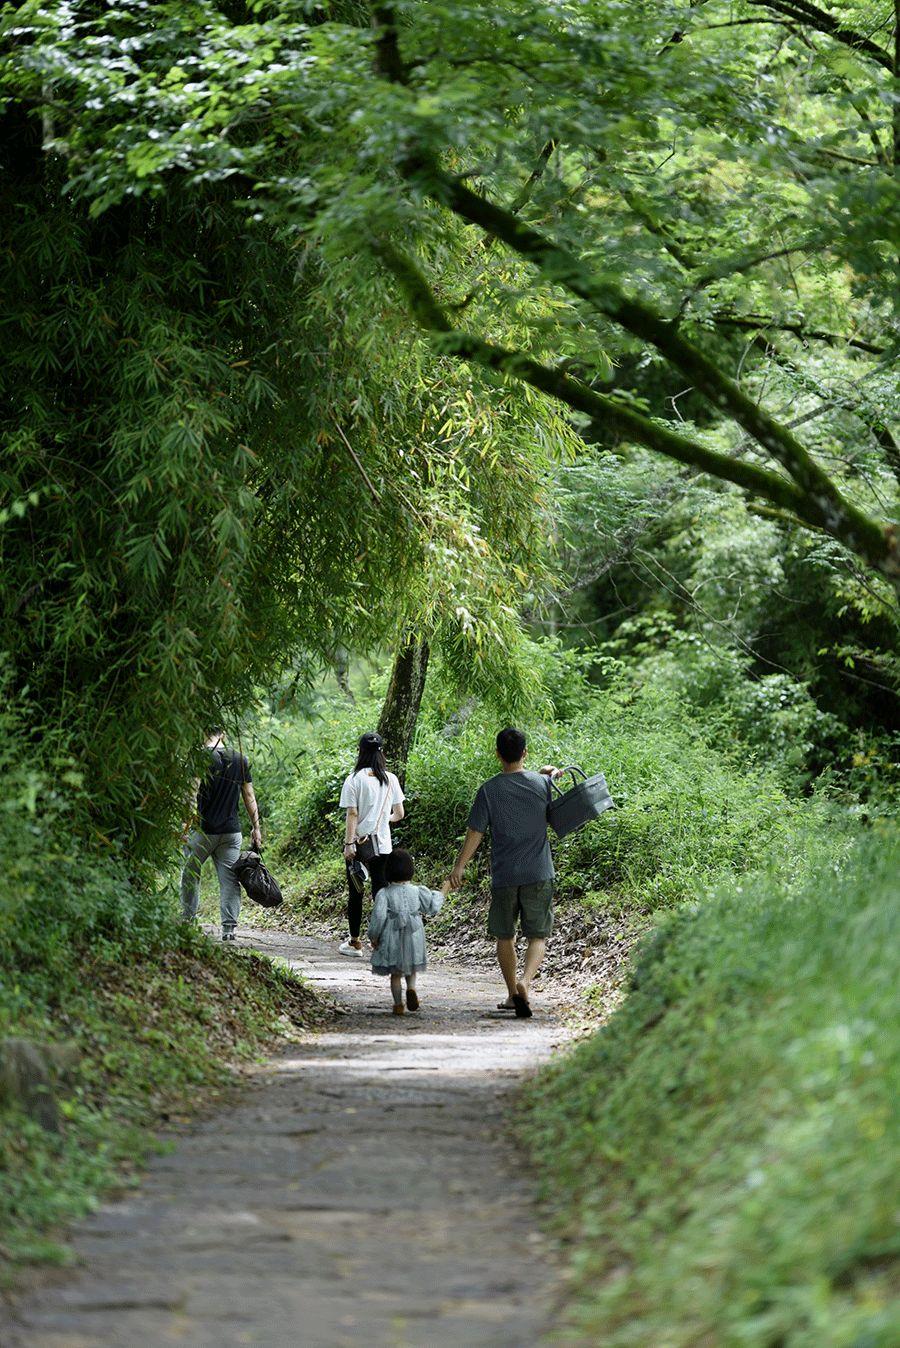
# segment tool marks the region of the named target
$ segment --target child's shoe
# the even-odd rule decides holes
[[[406,992],[406,1006],[409,1012],[415,1012],[419,1010],[420,1003],[415,989],[408,988]]]
[[[395,1016],[401,1016],[405,1014],[405,1008],[402,1003],[398,1004],[393,1004],[392,1011]]]

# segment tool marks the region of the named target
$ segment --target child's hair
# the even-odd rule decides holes
[[[387,855],[385,862],[385,877],[388,883],[394,883],[408,881],[414,876],[414,859],[408,851],[401,849],[396,849]]]

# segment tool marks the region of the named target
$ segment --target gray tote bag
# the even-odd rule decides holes
[[[602,773],[589,777],[578,766],[570,765],[563,770],[572,774],[574,786],[564,792],[552,782],[551,787],[558,793],[549,803],[547,809],[548,823],[558,837],[563,838],[597,818],[614,804]],[[576,773],[583,779],[579,781]]]

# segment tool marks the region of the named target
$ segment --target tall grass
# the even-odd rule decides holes
[[[542,1076],[532,1090],[523,1131],[532,1144],[560,1223],[574,1241],[575,1305],[571,1316],[580,1333],[611,1348],[693,1348],[697,1344],[816,1348],[900,1343],[896,1218],[900,1203],[897,1100],[900,1096],[900,1005],[897,994],[899,836],[886,828],[880,835],[856,844],[847,860],[836,858],[826,836],[812,832],[795,884],[762,872],[747,882],[732,880],[705,902],[665,919],[635,965],[630,992],[607,1026]]]

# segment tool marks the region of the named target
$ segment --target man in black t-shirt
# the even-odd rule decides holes
[[[224,731],[217,727],[206,737],[205,748],[210,760],[205,777],[195,782],[197,826],[185,825],[184,864],[181,880],[182,916],[187,920],[195,919],[199,905],[201,869],[207,858],[212,857],[219,878],[222,941],[233,941],[240,910],[240,888],[232,867],[241,850],[242,838],[239,814],[239,801],[242,797],[251,822],[253,847],[261,847],[261,834],[258,809],[247,758],[224,745]]]

